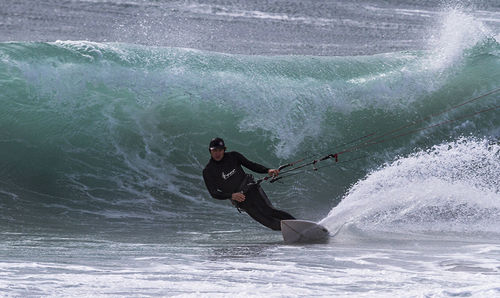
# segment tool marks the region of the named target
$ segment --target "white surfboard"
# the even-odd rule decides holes
[[[311,221],[303,220],[281,220],[281,229],[284,241],[288,244],[293,243],[309,243],[324,242],[328,240],[329,236],[329,231],[323,226]]]

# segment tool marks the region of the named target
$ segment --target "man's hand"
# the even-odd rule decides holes
[[[245,199],[245,195],[243,193],[237,192],[239,193],[233,193],[232,196],[232,200],[239,202],[243,202]]]
[[[269,169],[268,172],[269,176],[275,177],[279,175],[279,170],[277,169]]]

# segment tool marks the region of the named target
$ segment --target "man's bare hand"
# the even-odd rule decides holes
[[[275,177],[279,175],[279,170],[277,169],[269,169],[268,172],[269,175],[273,177]]]
[[[243,193],[239,193],[239,192],[237,193],[233,193],[232,196],[232,200],[239,202],[243,202],[245,199],[245,195]]]

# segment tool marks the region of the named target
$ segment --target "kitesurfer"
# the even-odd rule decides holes
[[[203,177],[207,188],[210,194],[213,198],[221,200],[230,199],[233,204],[240,210],[244,211],[261,224],[274,230],[281,230],[280,221],[287,219],[295,219],[293,216],[286,212],[274,208],[260,185],[255,182],[252,175],[246,174],[242,168],[243,166],[255,172],[272,176],[278,176],[279,170],[275,169],[271,169],[257,163],[250,161],[238,152],[226,152],[226,148],[223,139],[219,138],[213,138],[209,145],[209,149],[211,157],[203,172]]]

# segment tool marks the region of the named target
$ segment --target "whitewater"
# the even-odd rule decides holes
[[[409,2],[274,2],[221,2],[77,1],[61,4],[50,0],[42,5],[8,1],[1,5],[5,18],[0,21],[0,155],[0,296],[212,296],[471,297],[498,297],[500,289],[500,91],[500,7],[486,1],[470,7],[443,5],[429,0],[417,5]],[[311,159],[353,148],[319,164],[316,172],[312,166],[277,182],[261,184],[275,206],[303,219],[317,221],[333,232],[327,244],[285,245],[280,233],[266,229],[225,201],[213,200],[206,190],[201,173],[209,158],[208,143],[215,136],[224,138],[228,150],[241,152],[251,160],[273,168],[309,155]],[[402,127],[409,127],[384,137],[382,142],[364,143],[363,135],[382,135]],[[83,26],[92,17],[97,25]],[[74,21],[59,20],[62,15]]]

